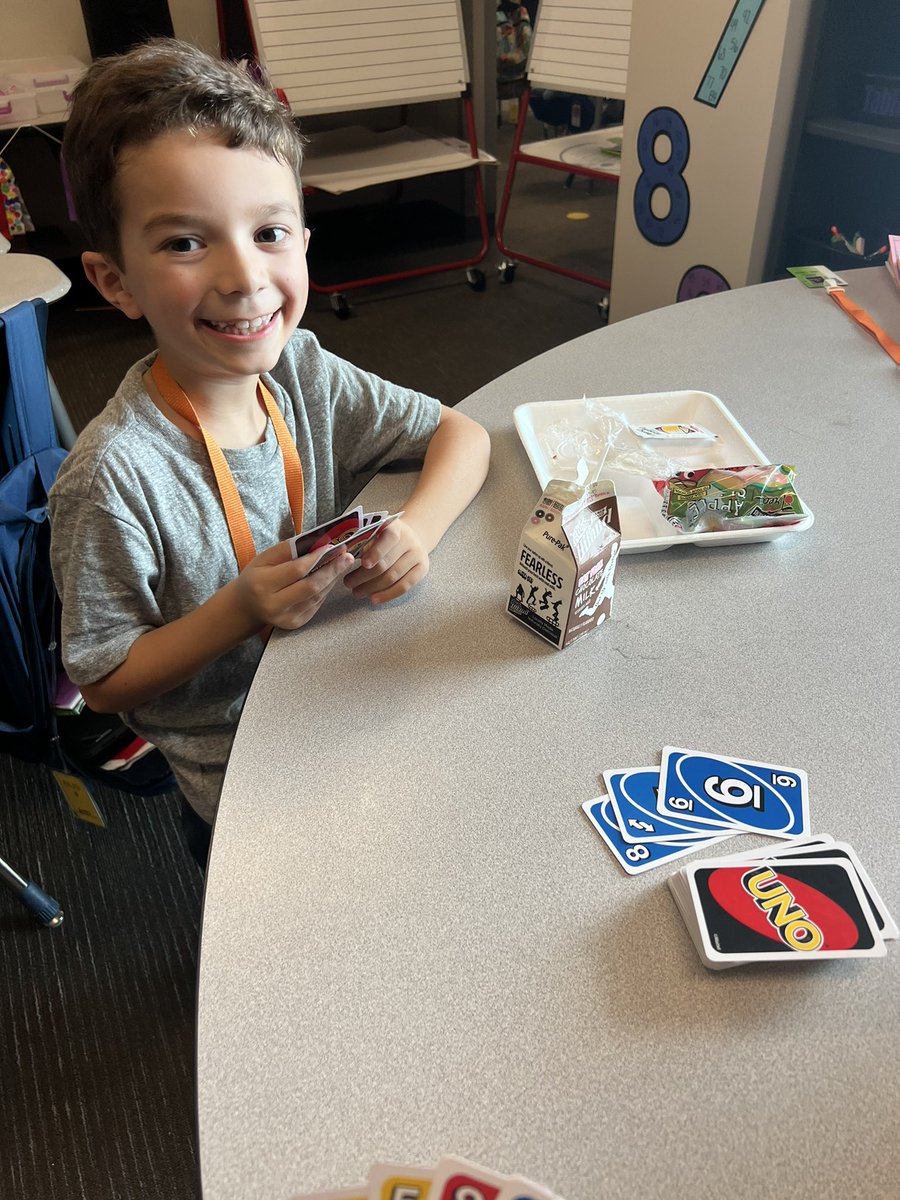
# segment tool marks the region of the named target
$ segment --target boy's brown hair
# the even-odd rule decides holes
[[[244,67],[217,59],[188,43],[173,39],[152,39],[123,55],[96,60],[76,86],[63,143],[64,162],[77,219],[91,246],[122,267],[119,228],[121,212],[116,182],[120,154],[127,148],[144,144],[163,134],[189,130],[218,135],[228,147],[252,147],[288,165],[296,177],[302,214],[301,170],[304,140],[287,110],[264,82],[257,82]]]

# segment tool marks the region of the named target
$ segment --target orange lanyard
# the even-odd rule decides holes
[[[871,334],[896,364],[900,365],[900,345],[892,339],[887,334],[864,309],[848,298],[843,289],[837,288],[828,288],[828,294],[846,313],[864,329]]]
[[[211,434],[201,424],[187,395],[170,374],[158,355],[150,371],[155,384],[165,401],[176,413],[196,427],[202,435],[216,479],[239,570],[243,569],[256,555],[256,549],[243,505],[224,453]],[[302,468],[297,448],[271,393],[260,380],[257,388],[274,428],[282,456],[287,491],[295,533],[302,530],[304,499],[304,488]]]

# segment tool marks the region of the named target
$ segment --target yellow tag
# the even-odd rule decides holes
[[[75,815],[80,819],[95,826],[106,827],[106,824],[84,781],[78,777],[61,771],[53,770],[53,775],[66,801]]]

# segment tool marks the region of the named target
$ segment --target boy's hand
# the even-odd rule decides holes
[[[249,620],[257,627],[271,626],[288,630],[300,628],[311,620],[321,606],[333,586],[356,562],[348,551],[340,555],[311,575],[307,575],[320,556],[318,551],[292,560],[289,541],[283,541],[261,553],[248,564],[234,582],[237,601]]]
[[[424,578],[429,568],[429,556],[418,536],[410,525],[401,518],[394,521],[383,530],[364,548],[358,567],[346,574],[344,581],[356,599],[368,598],[376,606],[405,594]]]

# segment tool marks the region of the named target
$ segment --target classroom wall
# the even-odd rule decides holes
[[[26,4],[16,5],[15,19],[3,22],[2,58],[27,58],[39,56],[70,55],[88,63],[91,57],[79,0],[31,0]],[[216,11],[214,0],[169,0],[169,8],[176,35],[212,51],[218,50]]]
[[[762,282],[781,211],[779,204],[791,156],[812,0],[779,0],[732,5],[731,0],[691,0],[690,6],[662,5],[656,0],[634,0],[622,160],[614,243],[610,319],[619,320],[700,294]],[[701,88],[708,76],[716,81],[708,91]]]
[[[11,58],[70,55],[89,63],[91,55],[79,0],[31,0],[21,6],[15,21],[4,26],[0,57]],[[478,142],[490,152],[496,147],[495,95],[496,45],[494,0],[461,0],[467,36]],[[217,54],[219,43],[215,0],[168,0],[175,35]],[[442,102],[420,113],[414,107],[408,118],[410,125],[419,120],[446,133],[462,134],[458,103]],[[63,222],[59,208],[62,201],[51,184],[45,203],[39,194],[46,190],[37,183],[31,189],[30,205],[35,221],[48,226]],[[470,172],[465,172],[453,188],[442,187],[441,200],[452,199],[468,217],[474,219],[475,205]],[[47,147],[20,145],[14,159],[23,184],[34,176],[29,158],[41,155]],[[493,212],[496,190],[495,171],[484,172],[487,209]],[[422,192],[429,194],[428,180],[421,184]],[[50,165],[48,179],[55,169]]]

